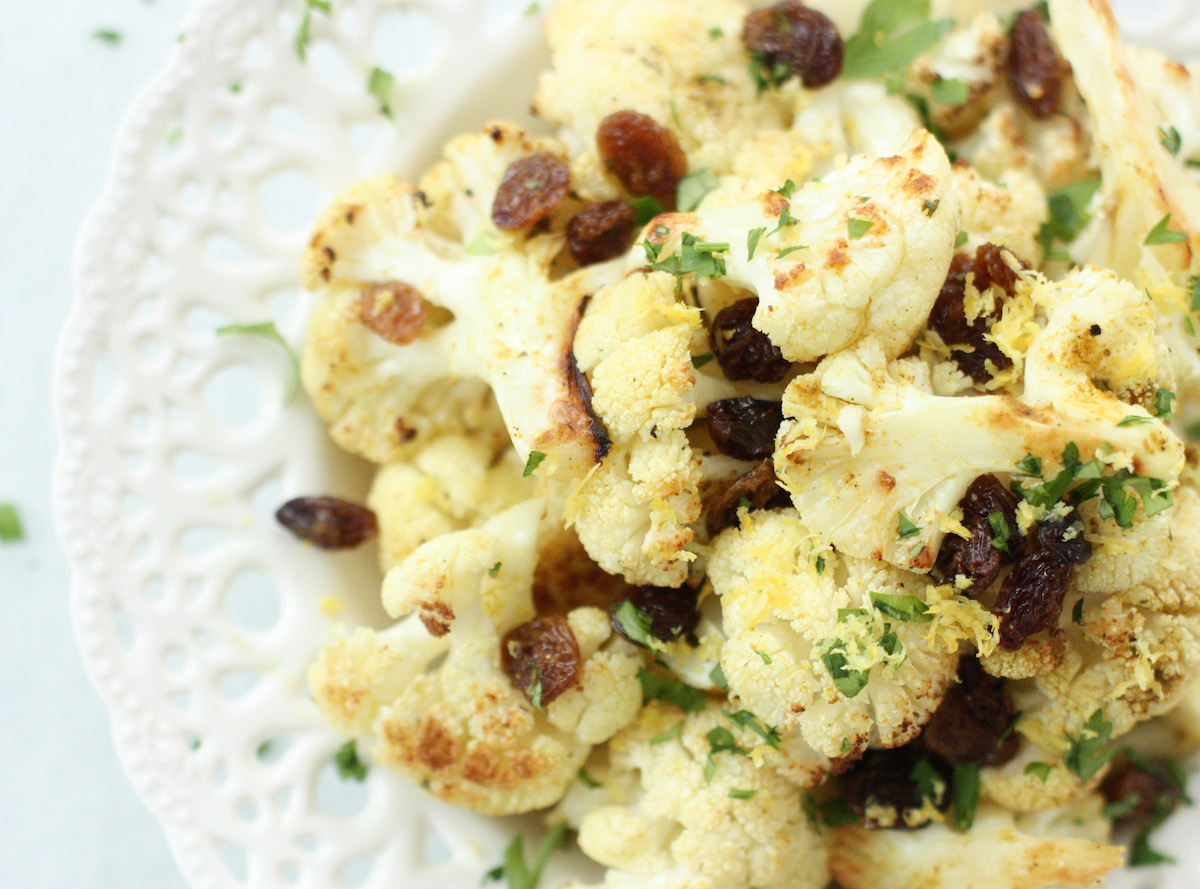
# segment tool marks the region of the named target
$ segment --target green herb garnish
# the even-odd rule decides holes
[[[1172,214],[1168,213],[1150,231],[1143,242],[1145,246],[1165,245],[1186,242],[1188,237],[1184,232],[1175,230],[1169,228]]]
[[[679,180],[677,192],[677,207],[680,212],[690,212],[696,209],[705,197],[719,186],[717,178],[710,168],[705,167],[687,174]]]
[[[536,889],[546,865],[553,853],[566,845],[569,829],[566,822],[559,822],[545,835],[538,845],[532,863],[527,863],[524,848],[524,836],[518,835],[506,850],[503,864],[489,871],[485,876],[485,881],[499,882],[506,881],[509,889]]]
[[[287,404],[294,398],[299,388],[300,380],[300,372],[298,360],[290,345],[280,333],[273,321],[255,323],[226,325],[217,329],[215,333],[219,336],[238,334],[259,336],[275,342],[284,350],[288,364],[288,370],[285,380],[283,403]]]
[[[15,505],[11,503],[0,503],[0,541],[7,542],[18,542],[24,540],[24,529],[19,514]]]
[[[928,612],[926,604],[919,598],[913,595],[895,594],[885,594],[871,592],[869,596],[873,605],[877,610],[890,617],[907,622],[930,622],[933,618]]]
[[[367,766],[359,760],[355,740],[349,740],[337,750],[334,761],[339,776],[344,780],[364,781],[368,772]]]
[[[538,451],[531,451],[523,471],[523,477],[527,478],[531,476],[547,457],[545,453]]]
[[[677,680],[663,678],[643,669],[639,669],[638,676],[642,686],[644,700],[660,700],[673,705],[688,713],[698,713],[705,709],[706,695],[702,690],[691,687]]]

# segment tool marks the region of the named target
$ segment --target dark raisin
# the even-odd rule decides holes
[[[738,522],[737,513],[743,502],[752,510],[785,507],[791,504],[790,496],[778,484],[772,461],[767,458],[757,466],[730,483],[708,506],[706,523],[709,535],[714,536],[726,528],[734,526]]]
[[[568,245],[572,255],[581,266],[585,266],[603,262],[619,257],[628,249],[636,224],[636,213],[626,202],[614,200],[602,203],[595,203],[587,206],[569,222],[566,231]]]
[[[427,314],[426,305],[419,292],[411,285],[398,281],[371,284],[363,290],[358,305],[359,318],[366,327],[388,342],[398,345],[405,345],[417,340],[424,328]]]
[[[760,460],[772,455],[776,434],[783,420],[781,403],[742,397],[710,403],[707,408],[708,426],[709,432],[717,448],[726,455],[743,460]]]
[[[373,511],[363,506],[335,497],[297,497],[282,505],[276,512],[276,520],[298,537],[323,549],[334,550],[353,548],[375,537],[378,532],[376,517]]]
[[[961,660],[958,675],[959,683],[951,688],[923,732],[922,739],[927,747],[955,767],[976,763],[987,766],[998,766],[1011,760],[1017,754],[1020,743],[1017,735],[1009,731],[1015,712],[1012,702],[1004,690],[1004,680],[987,675],[974,656],[968,655]]]
[[[1006,257],[1012,255],[1021,268],[1028,268],[1027,264],[1009,251],[992,243],[986,243],[977,249],[973,266],[975,287],[982,294],[991,286],[999,287],[1008,297],[1015,296],[1018,274],[1009,263]]]
[[[971,535],[968,540],[953,534],[946,537],[938,554],[938,566],[944,576],[951,579],[959,574],[973,580],[972,592],[980,593],[995,581],[1003,565],[1012,563],[1020,555],[1023,545],[1016,523],[1017,498],[994,475],[988,474],[975,479],[958,505],[963,515],[962,523]]]
[[[950,786],[949,776],[944,765],[935,758],[929,757],[923,745],[917,742],[898,748],[868,751],[861,761],[842,777],[848,807],[861,817],[863,825],[869,828],[893,826],[905,827],[904,812],[914,812],[924,808],[920,785],[914,776],[922,762],[927,763],[941,780],[944,788]],[[950,804],[950,794],[943,792],[939,797],[935,796],[932,801],[937,808],[944,809]],[[884,812],[891,812],[895,821],[880,821]]]
[[[752,319],[759,305],[758,298],[747,298],[727,307],[717,314],[710,329],[709,338],[711,348],[726,377],[731,381],[750,380],[767,383],[777,383],[786,376],[792,366],[766,335],[752,326]]]
[[[1115,823],[1124,828],[1143,829],[1159,822],[1176,809],[1183,800],[1183,790],[1168,761],[1155,758],[1136,762],[1122,755],[1116,759],[1101,785],[1101,793],[1120,814]]]
[[[993,610],[1000,618],[999,643],[1004,649],[1014,651],[1020,648],[1028,637],[1058,624],[1067,590],[1075,567],[1054,550],[1038,550],[1022,558],[1004,580]]]
[[[836,25],[824,14],[804,6],[796,0],[784,0],[771,7],[751,12],[744,21],[742,39],[747,50],[769,71],[782,64],[808,88],[817,88],[832,82],[842,72],[844,43]]]
[[[515,161],[507,170],[499,186],[492,208],[492,220],[499,229],[509,231],[526,229],[549,216],[568,195],[570,187],[570,171],[565,162],[550,152],[541,152]]]
[[[985,383],[993,377],[988,365],[1002,371],[1012,366],[1012,362],[995,343],[985,338],[1002,312],[1004,302],[998,298],[992,311],[967,321],[965,305],[966,279],[968,273],[975,273],[977,282],[982,282],[988,273],[988,252],[981,260],[982,246],[973,260],[962,254],[955,254],[947,277],[929,316],[928,328],[938,333],[944,343],[952,348],[952,357],[961,370],[979,384]],[[970,350],[954,349],[955,346],[969,346]]]
[[[1038,12],[1034,10],[1025,10],[1018,15],[1011,30],[1006,66],[1007,79],[1011,91],[1019,104],[1035,117],[1047,119],[1061,110],[1063,84],[1069,70],[1053,43]]]
[[[688,173],[688,161],[674,133],[646,115],[632,111],[620,111],[606,117],[599,125],[597,140],[599,153],[607,167],[630,193],[636,196],[651,195],[667,209],[674,209],[679,180]]]
[[[650,634],[662,642],[671,642],[683,636],[691,636],[699,623],[698,591],[686,586],[676,588],[640,587],[628,599],[640,612],[651,619]],[[637,645],[643,644],[626,635],[625,630],[614,616],[612,623],[615,630],[625,638]]]
[[[1037,525],[1033,534],[1035,548],[1054,551],[1073,565],[1082,565],[1091,558],[1093,548],[1091,543],[1086,539],[1082,520],[1077,510],[1073,509],[1067,516],[1059,518],[1051,518],[1044,520]]]
[[[582,659],[578,644],[566,618],[562,616],[537,617],[509,631],[500,642],[501,665],[515,688],[523,693],[532,701],[537,702],[537,691],[540,684],[540,703],[544,708],[569,689],[578,685],[582,668]]]

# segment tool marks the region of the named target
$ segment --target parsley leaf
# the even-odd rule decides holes
[[[715,190],[719,185],[717,178],[710,168],[706,167],[688,173],[679,180],[677,192],[677,207],[680,212],[691,212],[697,208],[705,196]]]
[[[19,514],[15,505],[10,503],[0,503],[0,541],[9,542],[18,542],[24,540],[24,531]]]
[[[1116,751],[1104,751],[1103,747],[1111,737],[1114,728],[1113,723],[1105,720],[1102,710],[1097,709],[1089,718],[1082,728],[1079,736],[1066,735],[1069,747],[1062,758],[1070,771],[1084,781],[1088,781],[1112,758]]]
[[[639,669],[638,676],[642,686],[644,701],[657,699],[672,704],[687,713],[698,713],[705,709],[706,695],[702,690],[691,687],[677,680],[663,678],[643,669]]]
[[[715,687],[723,691],[728,691],[729,687],[721,665],[717,664],[710,672],[709,677]]]
[[[502,562],[498,561],[487,571],[488,576],[493,578],[497,577],[500,571],[502,566]]]
[[[489,872],[484,879],[498,882],[503,879],[508,883],[508,889],[536,889],[546,865],[552,854],[566,845],[569,827],[565,821],[557,824],[545,835],[538,845],[531,864],[526,862],[523,835],[518,835],[506,850],[503,864]]]
[[[740,800],[749,800],[754,798],[757,793],[757,790],[734,789],[729,790],[729,798]]]
[[[952,823],[961,830],[968,830],[972,827],[980,794],[980,767],[978,763],[971,763],[956,768],[953,774],[953,814]]]
[[[689,274],[702,279],[716,280],[725,276],[726,272],[725,260],[719,255],[731,249],[729,243],[715,243],[702,241],[692,234],[683,233],[680,248],[665,259],[659,260],[663,245],[644,241],[642,245],[650,261],[648,266],[651,270],[665,272],[677,277],[677,293],[682,291],[682,279]]]
[[[679,735],[682,729],[682,723],[679,723],[671,728],[651,738],[649,742],[649,746],[655,746],[666,742],[673,739]]]
[[[1153,422],[1153,418],[1140,415],[1128,415],[1116,424],[1117,428],[1121,428],[1145,424]]]
[[[902,510],[898,514],[897,536],[899,540],[909,539],[919,535],[921,531],[920,527],[916,525],[907,517]]]
[[[1176,398],[1176,394],[1169,390],[1162,388],[1157,388],[1155,394],[1155,412],[1159,418],[1165,421],[1169,421],[1173,418],[1174,412],[1173,403]]]
[[[111,47],[117,47],[123,42],[123,34],[118,31],[110,29],[101,29],[93,32],[92,37],[99,42],[103,43]]]
[[[392,117],[392,111],[390,100],[394,85],[394,76],[389,72],[379,67],[373,67],[369,75],[367,85],[368,92],[378,101],[380,113],[387,117]]]
[[[793,253],[801,250],[808,249],[806,245],[796,245],[780,250],[777,254],[776,258],[781,259]]]
[[[750,754],[738,745],[735,738],[730,730],[721,725],[710,730],[706,735],[710,745],[710,756],[725,752],[736,754],[747,758]]]
[[[933,618],[928,612],[926,604],[919,598],[913,595],[893,594],[886,594],[870,592],[870,599],[875,608],[887,616],[906,622],[930,622]]]
[[[290,345],[279,332],[273,321],[267,321],[258,323],[225,325],[217,329],[215,334],[222,336],[233,334],[243,334],[260,336],[275,342],[284,350],[288,361],[288,370],[285,380],[283,403],[287,404],[294,398],[299,388],[300,380],[300,373],[298,360]]]
[[[837,797],[815,807],[822,823],[827,827],[834,828],[848,826],[859,822],[859,817],[850,807],[845,797]]]
[[[1084,610],[1085,600],[1081,596],[1075,603],[1072,609],[1072,622],[1076,625],[1082,626],[1084,623]]]
[[[305,0],[305,10],[294,37],[294,45],[297,56],[304,63],[307,58],[307,50],[310,40],[311,17],[314,10],[330,15],[332,11],[331,0]]]
[[[909,776],[916,784],[916,793],[919,800],[930,800],[937,804],[943,799],[946,788],[945,781],[928,759],[921,759],[913,768]]]
[[[602,788],[603,787],[602,783],[593,778],[585,769],[581,769],[577,776],[578,780],[586,787],[593,790]]]
[[[747,235],[747,262],[753,259],[758,243],[761,238],[766,232],[766,227],[758,227],[749,231]]]
[[[547,457],[545,453],[538,451],[531,451],[523,471],[523,477],[527,478],[531,476]]]
[[[946,105],[962,105],[968,101],[970,94],[969,86],[962,80],[954,78],[934,80],[930,85],[931,95],[935,102]]]
[[[1168,213],[1150,231],[1143,242],[1145,246],[1153,246],[1187,242],[1187,235],[1181,231],[1173,230],[1169,228],[1172,214]]]
[[[848,236],[850,240],[857,240],[863,237],[874,225],[874,221],[849,216],[847,226]]]
[[[1173,156],[1178,156],[1182,143],[1181,136],[1177,128],[1173,125],[1166,128],[1159,127],[1160,144]]]
[[[848,79],[862,79],[882,76],[904,68],[915,59],[933,47],[953,25],[952,19],[930,20],[930,0],[873,0],[863,12],[858,31],[845,42],[842,76]]]
[[[662,649],[662,641],[653,635],[652,628],[653,619],[650,615],[640,609],[629,599],[624,599],[613,612],[613,619],[625,637],[636,644],[652,650]]]
[[[832,648],[821,656],[822,662],[839,692],[848,698],[853,698],[865,688],[869,680],[869,671],[849,669],[845,649],[845,643],[840,640],[835,639]]]
[[[694,369],[698,369],[704,366],[714,360],[714,356],[711,352],[705,354],[692,357],[691,362]]]
[[[773,659],[767,653],[757,649],[751,649],[762,661],[766,665],[770,665],[773,663]]]
[[[968,232],[964,230],[961,230],[957,233],[954,245],[955,249],[960,248],[966,244],[970,237]]]
[[[1100,178],[1079,181],[1063,187],[1048,195],[1049,220],[1041,226],[1040,239],[1046,251],[1051,254],[1054,239],[1071,244],[1092,218],[1087,209],[1101,184]]]
[[[744,729],[748,729],[758,735],[772,748],[778,748],[781,741],[781,736],[778,730],[774,728],[768,728],[759,723],[756,716],[750,711],[744,709],[734,713],[723,711],[725,716],[736,725]]]
[[[1047,781],[1053,769],[1052,765],[1048,763],[1039,761],[1027,764],[1024,770],[1024,774],[1038,777],[1043,784]]]
[[[988,514],[988,522],[993,534],[992,546],[1002,552],[1009,552],[1009,541],[1011,534],[1011,530],[1003,513],[999,511],[995,511]]]
[[[340,777],[344,780],[353,780],[360,783],[365,780],[368,772],[367,766],[359,760],[355,740],[350,740],[337,750],[335,757],[335,766]]]
[[[630,206],[635,211],[636,223],[639,227],[644,226],[657,216],[665,212],[663,205],[656,199],[650,196],[644,196],[631,201]]]

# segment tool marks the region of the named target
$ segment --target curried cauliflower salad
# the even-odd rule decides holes
[[[1121,43],[1107,0],[781,0],[560,0],[545,18],[552,61],[532,99],[541,134],[499,121],[448,141],[441,160],[415,182],[388,173],[349,187],[319,218],[303,262],[303,281],[318,297],[301,366],[305,388],[336,444],[378,466],[354,541],[379,533],[387,628],[336,626],[307,673],[315,705],[371,762],[403,772],[436,798],[494,816],[545,811],[546,823],[606,869],[603,889],[1022,889],[1095,885],[1116,868],[1162,862],[1152,833],[1186,797],[1178,761],[1200,748],[1200,457],[1200,273],[1200,70]],[[527,870],[519,848],[493,877],[532,887],[550,847]],[[307,519],[336,539],[338,513]]]

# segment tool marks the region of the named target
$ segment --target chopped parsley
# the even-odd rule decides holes
[[[1066,735],[1068,746],[1063,758],[1068,769],[1083,781],[1089,781],[1114,756],[1116,751],[1102,749],[1111,737],[1114,727],[1112,722],[1105,720],[1102,710],[1097,709],[1086,721],[1078,736]]]
[[[817,574],[823,574],[826,566],[826,562],[824,557],[819,555],[815,561],[815,567]]]
[[[344,780],[353,780],[360,783],[365,780],[368,772],[367,766],[359,760],[355,740],[350,740],[340,747],[335,755],[334,761],[339,776]]]
[[[731,789],[729,792],[729,798],[740,800],[748,800],[752,799],[756,796],[757,792],[756,790],[737,789]]]
[[[706,695],[702,690],[691,687],[677,680],[663,678],[643,669],[639,669],[638,676],[642,686],[644,700],[660,700],[673,705],[688,713],[698,713],[705,709]]]
[[[727,83],[726,79],[718,75],[706,74],[698,77],[698,82],[703,83],[711,83],[719,85],[726,85]]]
[[[770,665],[773,663],[773,659],[767,653],[757,649],[751,649],[762,661],[766,665]]]
[[[729,687],[728,682],[725,676],[721,665],[717,664],[710,672],[709,677],[715,687],[723,691],[728,691]]]
[[[1157,388],[1155,394],[1155,412],[1158,417],[1164,421],[1169,421],[1173,418],[1174,412],[1173,403],[1177,397],[1175,393],[1163,388]]]
[[[1143,242],[1145,246],[1169,245],[1170,244],[1186,242],[1188,237],[1184,232],[1170,229],[1171,214],[1167,213],[1150,231]]]
[[[1076,625],[1082,626],[1084,623],[1084,604],[1085,600],[1081,596],[1075,603],[1072,609],[1072,622]]]
[[[1038,777],[1043,785],[1047,781],[1053,769],[1052,765],[1045,762],[1038,761],[1027,764],[1024,770],[1024,775],[1034,776]]]
[[[753,259],[759,241],[766,232],[766,227],[758,227],[749,231],[747,235],[747,262]]]
[[[389,72],[379,67],[373,67],[369,75],[367,85],[368,92],[378,101],[380,113],[387,117],[393,116],[390,101],[394,85],[394,76]]]
[[[953,789],[952,793],[953,805],[952,823],[959,829],[968,830],[972,827],[980,794],[980,767],[978,763],[970,763],[955,769],[952,777]]]
[[[935,102],[945,105],[955,106],[965,104],[970,96],[970,91],[966,82],[956,78],[934,80],[930,85],[931,95]]]
[[[969,239],[969,235],[967,231],[961,229],[956,236],[954,245],[955,249],[960,248],[966,244]]]
[[[916,784],[916,792],[918,799],[933,801],[935,805],[939,804],[945,795],[946,785],[944,780],[928,759],[920,759],[913,768],[909,776]]]
[[[493,255],[499,251],[502,243],[502,239],[498,232],[490,230],[483,230],[464,248],[468,255],[478,256]]]
[[[951,19],[931,20],[929,0],[873,0],[863,12],[858,31],[845,42],[842,76],[848,79],[861,79],[877,77],[902,70],[918,57],[928,51],[946,34],[953,24]]]
[[[926,604],[919,598],[912,595],[875,593],[871,592],[869,598],[876,609],[887,616],[906,622],[930,622],[934,617],[928,613]]]
[[[280,333],[273,321],[256,323],[227,325],[216,329],[216,335],[221,336],[234,334],[255,335],[274,341],[284,350],[288,363],[288,370],[285,380],[283,404],[289,403],[295,396],[299,388],[300,380],[299,364],[296,355],[287,341]]]
[[[294,37],[294,45],[297,56],[303,63],[307,58],[307,51],[310,40],[311,17],[314,10],[330,15],[332,11],[332,5],[331,0],[305,0],[305,9]]]
[[[772,748],[778,748],[781,741],[781,736],[778,729],[764,727],[753,713],[744,709],[734,713],[723,711],[725,716],[733,723],[741,728],[750,730],[760,737]]]
[[[794,194],[796,187],[795,182],[789,178],[779,189],[772,190],[772,192],[780,195],[786,199],[790,199]]]
[[[486,874],[484,880],[494,882],[506,881],[509,889],[536,889],[550,857],[566,845],[569,829],[565,821],[554,826],[540,841],[534,854],[532,863],[527,863],[524,848],[524,836],[518,835],[506,850],[503,863]]]
[[[857,240],[863,237],[874,225],[874,221],[849,216],[847,226],[848,236],[850,240]]]
[[[677,278],[677,293],[682,292],[682,282],[684,277],[688,275],[703,279],[716,280],[725,276],[726,272],[725,260],[719,255],[729,251],[730,247],[729,243],[716,243],[702,241],[692,234],[686,232],[682,234],[680,249],[664,259],[659,259],[664,245],[644,241],[642,245],[650,261],[649,266],[651,270],[665,272]]]
[[[711,352],[705,354],[692,357],[691,362],[694,369],[698,369],[704,366],[714,360],[714,356]]]
[[[653,620],[651,616],[637,607],[630,598],[621,602],[613,612],[613,618],[626,638],[649,649],[654,650],[662,648],[662,642],[652,634],[652,626]]]
[[[1101,184],[1100,177],[1069,184],[1048,195],[1049,220],[1041,226],[1040,239],[1046,252],[1056,259],[1069,259],[1065,254],[1053,250],[1054,240],[1071,244],[1092,218],[1087,209]]]
[[[663,205],[656,199],[650,196],[642,196],[630,202],[630,206],[635,212],[637,226],[644,226],[657,216],[665,212]]]
[[[737,744],[734,736],[730,730],[721,725],[710,730],[706,735],[710,745],[710,754],[714,755],[727,752],[746,757],[750,756],[748,752]]]
[[[1137,415],[1129,415],[1116,424],[1117,428],[1121,428],[1145,424],[1153,422],[1153,418],[1147,416]]]
[[[705,197],[719,186],[717,178],[710,168],[705,167],[688,173],[679,180],[677,192],[677,207],[680,212],[690,212],[696,209]]]
[[[257,759],[262,760],[266,759],[270,755],[272,747],[272,741],[268,739],[259,744],[256,749],[256,755]]]
[[[523,17],[531,17],[535,16],[541,12],[541,7],[539,2],[531,2],[522,13]]]
[[[773,64],[768,63],[767,55],[755,52],[750,54],[749,70],[756,87],[756,97],[761,97],[767,90],[780,88],[794,73],[784,61],[777,61]]]
[[[1176,127],[1172,125],[1165,128],[1159,127],[1160,144],[1173,156],[1178,156],[1182,143],[1181,135]]]
[[[716,40],[724,36],[724,32],[722,28],[718,26],[711,26],[708,31],[708,36],[712,39]]]
[[[936,213],[940,205],[940,199],[928,199],[923,202],[922,211],[926,216],[932,218]]]
[[[920,527],[915,524],[907,517],[903,511],[898,512],[897,536],[899,540],[909,539],[919,535],[921,531]]]
[[[839,692],[848,698],[853,698],[865,688],[869,680],[869,670],[853,670],[849,668],[845,650],[845,643],[835,639],[832,648],[822,655],[822,662]]]
[[[523,471],[523,477],[527,478],[531,476],[547,457],[545,453],[538,451],[531,451]]]
[[[592,790],[599,789],[603,787],[602,783],[593,778],[587,771],[586,769],[581,769],[577,776],[578,780],[586,787]]]
[[[796,245],[780,250],[778,253],[776,259],[781,259],[793,253],[801,250],[808,249],[806,245]]]
[[[845,827],[859,822],[859,817],[850,807],[845,797],[837,797],[815,807],[821,823],[830,828]]]
[[[502,562],[498,561],[487,571],[488,576],[493,578],[497,577],[500,571],[502,566]]]
[[[988,514],[988,522],[993,534],[992,546],[1002,552],[1009,552],[1009,541],[1011,534],[1011,530],[1003,513],[999,511],[995,511]]]
[[[651,738],[649,742],[650,746],[655,746],[664,743],[677,737],[680,733],[682,729],[682,723],[679,723],[671,728]]]
[[[0,503],[0,541],[9,542],[18,542],[24,540],[24,530],[16,505],[9,503]]]
[[[118,31],[110,29],[100,29],[93,32],[92,36],[95,40],[111,47],[117,47],[123,42],[123,34]]]

